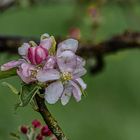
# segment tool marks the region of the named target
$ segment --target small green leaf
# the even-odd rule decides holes
[[[83,87],[80,87],[81,93],[84,94],[82,95],[86,97],[87,96],[87,92],[86,91],[81,88]]]
[[[43,40],[50,37],[48,33],[46,33],[42,35],[41,36],[40,40]]]
[[[19,92],[14,86],[7,82],[2,82],[2,85],[7,86],[14,94],[18,95],[19,93]]]
[[[18,136],[17,134],[12,132],[13,133],[10,133],[11,138],[16,140],[20,140],[19,134]]]
[[[52,55],[54,55],[56,51],[56,42],[54,36],[51,36],[52,42],[52,46],[49,50],[49,54]]]
[[[35,99],[33,97],[33,101],[32,99],[30,103],[32,107],[36,112],[38,110],[38,106]]]
[[[28,105],[32,100],[35,95],[39,90],[39,87],[35,85],[23,85],[19,96],[20,100],[20,102],[17,107],[19,106],[23,107]]]
[[[12,69],[10,70],[4,71],[0,71],[0,79],[3,79],[8,78],[12,76],[16,76],[17,75],[16,70],[17,69]]]

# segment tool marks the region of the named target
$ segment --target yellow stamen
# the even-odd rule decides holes
[[[62,74],[61,78],[62,76],[62,80],[67,81],[71,80],[72,78],[72,77],[71,73],[67,72],[66,72],[62,73]]]
[[[31,77],[35,78],[37,74],[37,71],[35,70],[31,70]]]

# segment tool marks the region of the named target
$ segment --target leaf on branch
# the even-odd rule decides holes
[[[19,107],[23,107],[29,105],[27,104],[31,103],[32,100],[36,93],[38,93],[40,88],[36,85],[23,85],[19,96],[20,101],[21,102],[16,105],[16,109]]]
[[[54,55],[56,51],[56,42],[54,36],[51,36],[52,40],[52,46],[49,50],[49,54]]]
[[[14,94],[18,95],[19,93],[19,92],[14,86],[7,82],[2,82],[2,85],[7,86]]]
[[[16,69],[10,69],[12,70],[4,71],[0,71],[0,80],[3,79],[13,76],[16,76]]]
[[[11,138],[16,140],[20,140],[20,138],[17,134],[12,132],[13,133],[10,133]]]

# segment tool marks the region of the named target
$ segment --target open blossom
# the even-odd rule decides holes
[[[56,55],[56,59],[58,67],[58,69],[54,69],[46,71],[42,70],[39,71],[37,75],[37,77],[38,81],[42,82],[55,81],[49,85],[45,90],[45,99],[46,99],[48,103],[53,104],[57,102],[60,98],[62,104],[65,105],[67,104],[70,99],[71,96],[73,95],[77,102],[81,100],[82,91],[80,90],[84,90],[86,89],[86,85],[80,77],[84,75],[86,72],[85,68],[83,66],[85,65],[85,61],[80,57],[75,54],[76,51],[78,47],[78,43],[76,40],[72,39],[67,39],[69,40],[64,41],[58,45],[58,47]]]
[[[69,101],[72,95],[74,97],[77,102],[81,100],[82,92],[86,89],[86,85],[82,79],[81,78],[86,72],[86,71],[84,67],[85,65],[85,61],[79,56],[75,54],[78,47],[78,41],[74,39],[68,39],[58,44],[57,49],[58,50],[52,49],[56,52],[51,53],[50,50],[55,46],[54,39],[46,34],[41,37],[41,41],[39,45],[38,45],[33,42],[28,43],[24,43],[18,50],[19,54],[23,57],[17,61],[12,61],[5,64],[1,66],[1,70],[4,71],[13,68],[17,67],[17,73],[22,80],[24,82],[27,84],[36,82],[43,83],[48,86],[44,86],[45,90],[44,97],[47,102],[51,104],[55,103],[59,100],[61,100],[62,105],[66,105]]]

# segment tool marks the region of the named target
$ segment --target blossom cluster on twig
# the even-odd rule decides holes
[[[32,125],[28,126],[30,125],[21,125],[19,129],[18,133],[11,133],[11,137],[15,139],[22,140],[20,139],[35,140],[44,140],[48,138],[50,140],[57,140],[57,138],[56,138],[48,127],[47,125],[42,125],[40,121],[35,119],[35,120],[32,121]]]
[[[85,64],[85,60],[79,56],[76,55],[76,51],[78,47],[78,41],[74,39],[68,39],[58,44],[56,50],[56,42],[53,36],[49,36],[48,34],[42,34],[40,44],[36,44],[33,40],[28,43],[24,43],[21,47],[18,48],[19,55],[21,56],[21,59],[15,61],[15,60],[9,62],[1,66],[1,71],[6,71],[11,69],[16,68],[17,74],[26,85],[34,84],[38,86],[40,88],[39,89],[43,89],[45,90],[44,95],[45,100],[49,103],[52,104],[56,103],[60,98],[62,105],[66,105],[69,101],[71,96],[73,96],[77,102],[81,100],[81,96],[85,89],[86,89],[86,85],[82,79],[80,78],[86,73],[86,69],[84,68]],[[37,93],[40,91],[38,89]]]

